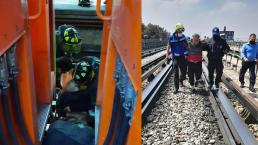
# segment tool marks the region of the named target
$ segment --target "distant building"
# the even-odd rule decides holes
[[[222,31],[220,31],[220,33],[221,37],[227,41],[234,41],[234,31],[228,31],[226,30],[226,26],[224,26],[224,30]]]

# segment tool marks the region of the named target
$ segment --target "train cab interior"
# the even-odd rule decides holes
[[[103,23],[96,14],[96,1],[91,1],[87,4],[86,1],[70,0],[71,1],[55,0],[54,2],[55,24],[55,56],[56,65],[55,63],[56,89],[53,100],[45,135],[45,144],[51,144],[51,136],[54,129],[54,132],[61,119],[62,123],[67,123],[80,124],[86,126],[83,134],[88,133],[88,141],[84,139],[84,143],[88,142],[90,145],[94,141],[95,133],[94,135],[95,121],[95,108],[97,91],[98,81],[98,73],[99,69],[102,39]],[[68,35],[72,37],[74,36],[79,39],[78,45],[79,49],[78,52],[62,53],[62,51],[66,51],[64,36],[65,31],[71,28],[75,30],[76,36],[72,34]],[[86,63],[87,63],[87,71],[81,70],[80,65]],[[94,75],[92,80],[82,76],[85,75],[91,75],[91,71],[93,71]],[[101,11],[105,12],[105,5],[102,1],[101,7]],[[82,74],[81,79],[76,79],[78,71]],[[51,131],[48,136],[48,131],[49,127]],[[69,48],[73,49],[74,47]]]

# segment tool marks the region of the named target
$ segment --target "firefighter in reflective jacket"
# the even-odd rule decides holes
[[[183,33],[185,29],[183,25],[181,23],[177,23],[176,26],[175,32],[170,36],[169,41],[169,45],[167,48],[167,57],[169,53],[169,51],[171,51],[172,55],[173,63],[174,84],[175,90],[174,89],[174,94],[178,93],[179,87],[179,82],[183,87],[183,81],[186,79],[187,63],[186,59],[187,55],[187,49],[188,45],[187,40],[184,34]],[[179,75],[179,68],[181,73],[180,74],[180,78]],[[169,48],[170,45],[170,49]]]
[[[216,88],[219,88],[219,84],[221,81],[221,77],[223,73],[223,68],[224,68],[222,60],[223,56],[230,51],[230,48],[226,41],[220,37],[219,28],[215,27],[212,31],[213,38],[209,44],[210,46],[210,50],[209,48],[207,56],[208,58],[208,62],[209,80],[209,88],[212,89],[214,82],[214,72],[216,69],[216,75],[215,84]]]
[[[75,56],[79,54],[81,49],[81,39],[79,33],[74,26],[65,24],[60,26],[59,26],[56,32],[56,42],[57,46],[56,55],[56,62],[57,66],[56,85],[58,88],[61,88],[60,81],[61,76],[66,73],[72,70],[72,64]]]

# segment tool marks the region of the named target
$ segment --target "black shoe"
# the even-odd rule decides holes
[[[244,88],[244,84],[242,83],[241,82],[240,88]]]
[[[249,90],[252,92],[256,92],[254,88],[254,86],[249,86]]]
[[[184,85],[183,81],[180,81],[180,87],[184,87]]]
[[[195,87],[193,86],[191,86],[191,93],[195,93],[196,91]]]
[[[178,93],[178,89],[174,90],[173,94],[177,94]]]
[[[213,84],[209,84],[208,88],[211,90],[213,88]]]
[[[199,81],[196,81],[194,86],[197,87],[199,86]]]
[[[219,84],[215,84],[216,89],[217,88],[220,88]]]

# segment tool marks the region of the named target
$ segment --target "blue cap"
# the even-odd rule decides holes
[[[212,31],[212,34],[215,35],[220,35],[219,30],[219,28],[218,27],[214,27]]]

